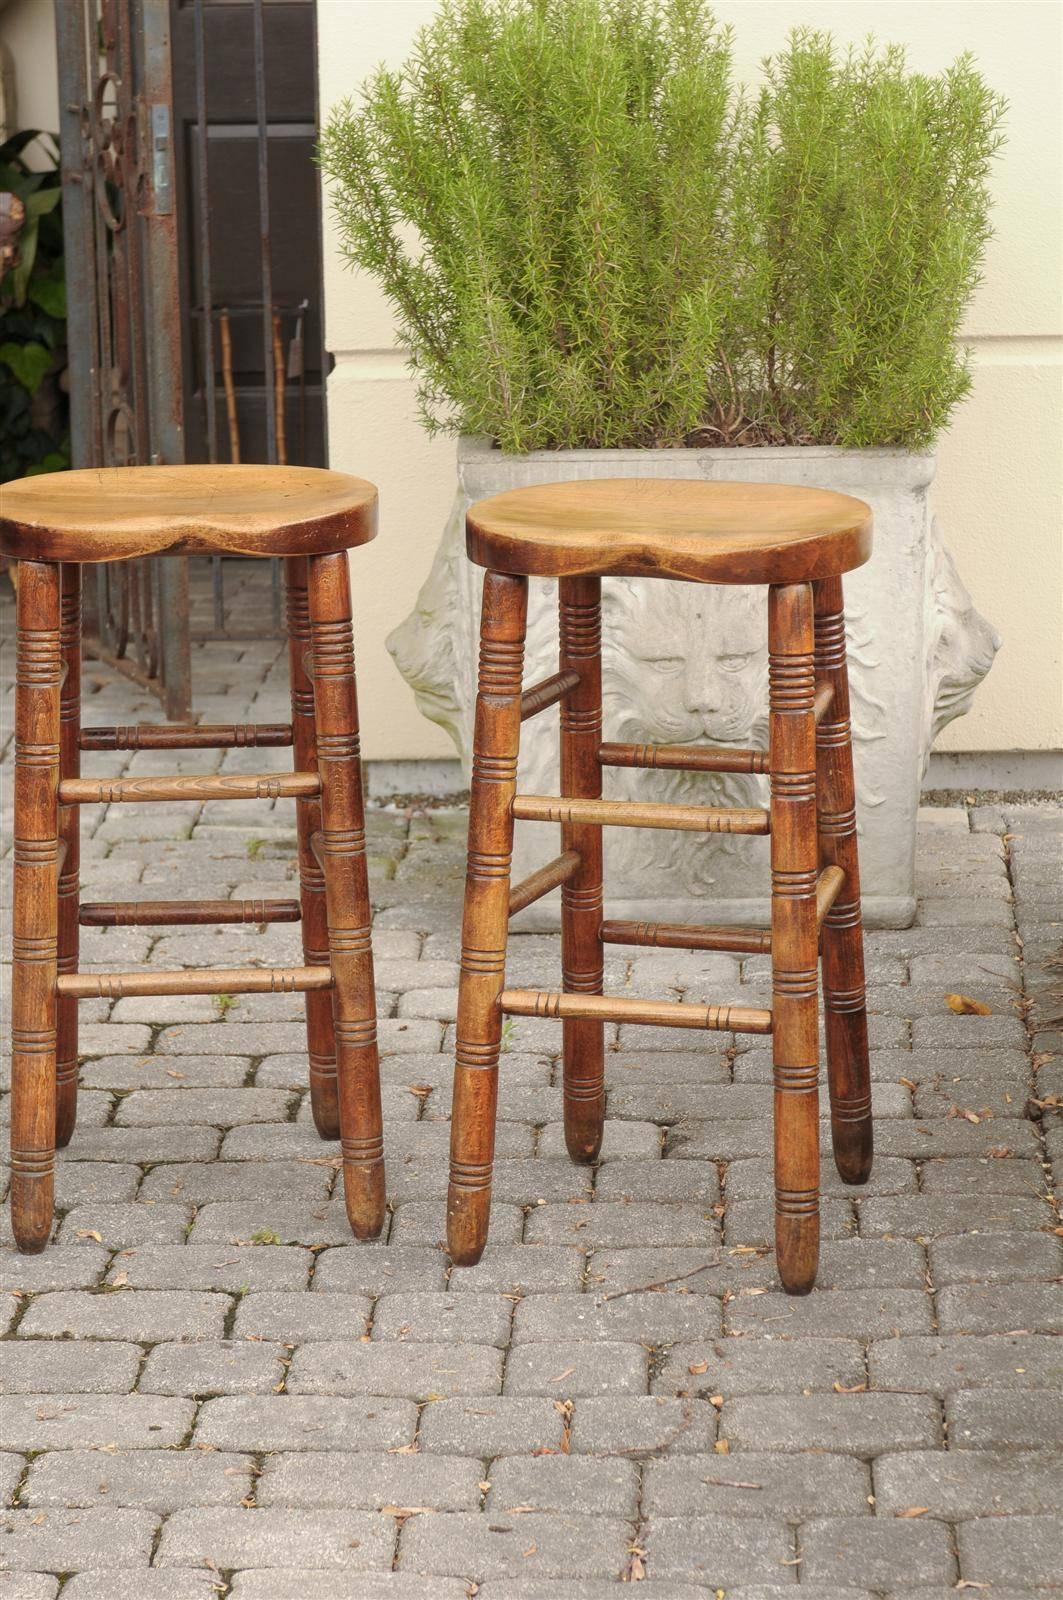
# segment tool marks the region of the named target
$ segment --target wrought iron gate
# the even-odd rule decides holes
[[[324,464],[325,448],[319,188],[310,160],[317,129],[315,0],[88,0],[57,0],[73,456],[75,466],[236,459]],[[178,558],[101,566],[89,619],[103,654],[159,693],[172,719],[187,719],[191,707],[188,563]],[[214,636],[264,632],[227,626],[220,561],[214,561]],[[274,574],[272,628],[279,628],[279,568]],[[286,226],[279,238],[271,228],[271,211],[282,207]]]
[[[57,9],[72,452],[74,466],[178,462],[184,458],[183,396],[179,376],[180,322],[173,172],[169,0],[63,0]],[[179,719],[190,714],[187,561],[157,559],[101,565],[86,593],[87,631],[96,635],[102,654],[161,694],[168,716]]]

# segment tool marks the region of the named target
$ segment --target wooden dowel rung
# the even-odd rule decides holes
[[[672,949],[708,950],[737,953],[758,954],[771,953],[771,930],[727,926],[689,925],[612,920],[603,922],[601,932],[603,942],[617,945],[644,946]]]
[[[499,1006],[504,1014],[559,1019],[586,1019],[658,1026],[768,1034],[772,1028],[771,1011],[735,1006],[711,1006],[572,993],[515,989],[502,991]]]
[[[769,769],[767,752],[749,749],[732,749],[677,745],[603,743],[599,748],[599,759],[603,766],[670,770],[765,774]]]
[[[822,870],[818,875],[816,890],[816,905],[817,927],[821,927],[829,911],[845,882],[845,871],[834,864]]]
[[[517,795],[512,806],[515,819],[563,823],[594,823],[606,825],[672,829],[707,833],[761,835],[769,832],[769,815],[765,809],[715,808],[612,800],[574,799],[534,795]]]
[[[153,802],[177,800],[235,800],[242,799],[273,800],[283,798],[311,798],[321,793],[321,780],[316,772],[262,774],[226,774],[211,776],[181,775],[110,779],[65,779],[59,784],[59,803],[69,805],[132,802]]]
[[[564,696],[579,685],[580,679],[579,672],[574,669],[567,669],[556,673],[534,685],[521,695],[521,721],[526,720],[560,701]]]
[[[178,724],[170,725],[139,724],[123,726],[105,726],[83,729],[78,740],[81,750],[213,749],[246,747],[283,747],[292,745],[291,724],[250,724],[238,725]]]
[[[814,717],[816,725],[820,724],[833,702],[834,692],[833,685],[828,682],[819,682],[816,687],[814,698]]]
[[[111,902],[107,903],[82,903],[79,912],[80,925],[98,927],[227,924],[291,923],[299,921],[301,916],[300,903],[294,900],[252,900]]]
[[[322,965],[287,968],[240,968],[230,969],[155,971],[146,968],[137,971],[96,974],[81,973],[58,977],[56,994],[78,999],[99,998],[114,1000],[129,997],[177,995],[304,992],[332,988],[332,968]]]
[[[509,913],[511,917],[568,880],[580,865],[580,854],[569,850],[529,875],[511,889],[509,899]]]

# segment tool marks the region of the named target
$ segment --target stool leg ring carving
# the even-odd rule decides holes
[[[599,753],[602,731],[600,577],[578,577],[559,580],[560,671],[575,670],[580,682],[560,701],[561,794],[564,798],[601,799],[602,783]],[[566,822],[561,826],[561,851],[578,853],[580,864],[562,887],[561,946],[564,991],[572,993],[602,995],[604,965],[601,932],[603,905],[603,861],[601,824]],[[603,1021],[567,1018],[563,1023],[564,1130],[567,1150],[574,1161],[587,1164],[596,1160],[602,1143],[605,1110]]]
[[[377,1238],[383,1226],[386,1207],[381,1105],[363,801],[352,630],[348,557],[343,552],[309,557],[308,590],[312,641],[317,758],[322,787],[320,848],[324,874],[337,1062],[340,1133],[346,1213],[357,1238]]]
[[[521,716],[521,688],[527,604],[527,579],[489,572],[485,575],[482,604],[478,693],[475,716],[466,891],[464,901],[447,1217],[448,1250],[457,1265],[473,1265],[480,1259],[488,1233],[494,1148],[498,1066],[502,1026],[499,998],[503,988],[513,834],[513,813]]]
[[[311,647],[306,557],[287,557],[284,564],[287,599],[293,758],[295,771],[317,772],[318,762],[313,686],[305,662]],[[317,1132],[325,1139],[338,1139],[340,1131],[335,1037],[332,998],[326,991],[307,991],[305,1001],[311,1107]],[[314,797],[296,801],[302,942],[305,965],[329,965],[328,926],[324,875],[314,853],[312,841],[322,828],[320,798]]]
[[[819,860],[821,867],[836,866],[845,872],[845,883],[823,922],[821,948],[828,1075],[834,1157],[839,1174],[847,1184],[864,1184],[870,1175],[874,1155],[855,799],[842,581],[837,577],[814,583],[816,674],[834,690],[830,710],[816,731]]]
[[[12,1024],[11,1204],[13,1234],[20,1251],[37,1253],[47,1244],[53,1220],[56,1123],[56,994],[58,943],[59,818],[61,641],[59,564],[20,561],[17,608]]]
[[[814,1284],[818,1260],[819,1214],[817,947],[816,741],[813,597],[810,583],[774,586],[769,589],[769,648],[774,1112],[776,1253],[780,1278],[789,1293],[807,1293]]]
[[[64,675],[60,693],[60,779],[80,777],[81,621],[81,568],[77,563],[62,564],[60,641]],[[79,941],[80,806],[71,805],[59,809],[59,835],[66,847],[58,878],[58,973],[71,974],[78,970]],[[75,997],[60,997],[57,1002],[56,1145],[65,1148],[72,1136],[76,1122],[78,1083],[78,1003]]]

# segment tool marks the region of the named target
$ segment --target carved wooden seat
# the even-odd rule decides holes
[[[0,550],[18,561],[12,1024],[11,1209],[18,1248],[38,1252],[47,1243],[53,1218],[55,1148],[71,1140],[76,1117],[79,998],[173,994],[296,992],[305,993],[312,1110],[321,1137],[340,1137],[348,1217],[358,1237],[376,1237],[385,1215],[381,1114],[347,549],[375,535],[376,491],[369,482],[320,469],[228,465],[99,469],[40,476],[5,485],[0,496]],[[285,557],[293,721],[279,725],[81,727],[81,564],[161,553],[206,552]],[[292,797],[297,802],[300,900],[81,903],[79,896],[79,807],[85,803]],[[302,923],[303,967],[79,973],[78,927],[298,921]],[[216,749],[246,746],[293,747],[294,772],[91,779],[80,777],[81,750]]]
[[[239,554],[249,556],[292,556],[336,552],[360,545],[375,537],[377,496],[373,485],[351,476],[318,468],[240,464],[91,468],[24,479],[3,486],[0,550],[16,559],[90,563],[165,554]]]
[[[466,542],[471,559],[485,567],[459,995],[447,1243],[456,1264],[474,1264],[485,1246],[489,1217],[501,1030],[505,1015],[551,1017],[563,1021],[564,1135],[572,1159],[592,1163],[599,1154],[604,1126],[604,1023],[608,1021],[773,1036],[776,1244],[780,1278],[789,1292],[806,1293],[815,1281],[819,1244],[818,967],[822,964],[833,1147],[844,1180],[863,1184],[871,1173],[872,1137],[856,825],[841,575],[869,559],[872,517],[865,503],[844,495],[797,487],[682,481],[576,481],[508,492],[470,507]],[[600,579],[613,574],[766,586],[769,624],[769,750],[607,743],[602,740]],[[634,923],[603,917],[602,825],[681,829],[769,836],[772,868],[771,924],[769,929]],[[774,990],[770,1009],[617,998],[602,995],[605,943],[771,954]],[[763,774],[770,779],[770,807],[737,809],[603,800],[602,773],[607,766]],[[508,918],[560,885],[563,988],[543,993],[504,986]],[[521,681],[529,575],[559,577],[560,657],[558,673],[523,692]],[[561,797],[516,793],[520,722],[559,702],[561,723]],[[549,822],[560,826],[560,854],[520,884],[509,886],[514,821]]]

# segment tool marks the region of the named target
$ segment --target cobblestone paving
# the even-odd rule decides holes
[[[78,1130],[59,1167],[56,1242],[36,1259],[3,1248],[0,1600],[295,1600],[600,1600],[626,1578],[651,1600],[764,1600],[798,1590],[825,1600],[938,1600],[957,1589],[1002,1600],[1058,1595],[1063,1585],[1063,1300],[1051,1161],[1063,1162],[1063,1067],[1050,961],[1060,937],[1059,815],[1042,806],[925,809],[918,925],[868,936],[878,1158],[867,1190],[848,1190],[825,1164],[824,1248],[818,1289],[801,1301],[780,1293],[770,1247],[770,1058],[764,1042],[623,1027],[609,1039],[609,1123],[600,1167],[577,1170],[563,1155],[556,1025],[521,1019],[506,1030],[492,1242],[477,1269],[452,1271],[441,1247],[464,820],[460,810],[375,811],[370,828],[391,1216],[383,1243],[352,1243],[336,1188],[336,1147],[317,1140],[308,1111],[299,997],[137,999],[82,1005],[83,1084]],[[294,877],[291,810],[230,803],[85,809],[83,892],[103,898],[269,894]],[[83,931],[83,965],[108,967],[298,961],[297,927]],[[609,984],[625,992],[765,1003],[767,961],[670,953],[610,956]],[[199,708],[207,719],[284,719],[287,681],[279,643],[198,646]],[[86,757],[87,773],[255,769],[263,751]],[[151,720],[156,710],[127,680],[86,663],[86,722]],[[519,983],[556,983],[556,939],[515,936],[510,974]],[[4,593],[4,735],[11,737],[12,610]],[[952,1015],[946,993],[982,1000],[992,1015]]]

